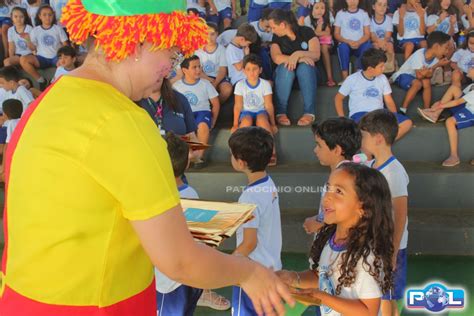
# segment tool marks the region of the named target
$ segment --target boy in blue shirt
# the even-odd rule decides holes
[[[278,192],[274,183],[265,170],[271,159],[274,145],[272,135],[264,129],[259,127],[244,127],[234,132],[228,141],[231,152],[232,165],[235,170],[243,173],[247,176],[248,184],[239,198],[239,203],[245,203],[258,205],[253,214],[255,218],[240,227],[237,232],[237,247],[234,251],[234,255],[244,256],[276,271],[282,269],[281,256],[282,238],[280,213]],[[257,315],[253,305],[247,294],[239,287],[233,287],[232,309],[233,315]]]

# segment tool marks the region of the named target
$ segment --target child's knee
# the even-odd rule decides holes
[[[445,125],[448,127],[455,127],[457,123],[455,117],[449,117],[446,121]]]
[[[422,79],[422,84],[424,89],[429,89],[427,88],[431,89],[431,79]]]
[[[420,41],[419,46],[422,48],[427,48],[427,43],[424,39],[423,41]]]
[[[406,50],[410,51],[414,50],[415,46],[414,43],[410,42],[406,42],[408,43],[405,43],[403,47],[405,52],[406,51],[408,51]]]
[[[405,130],[409,130],[413,127],[413,123],[412,120],[408,119],[409,120],[406,120],[399,124],[399,128]]]

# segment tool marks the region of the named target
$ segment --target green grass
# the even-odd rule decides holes
[[[453,287],[463,287],[466,291],[466,298],[467,304],[474,301],[474,257],[446,256],[414,256],[408,257],[408,274],[407,287],[423,288],[425,284],[435,280]],[[307,259],[305,255],[301,254],[292,254],[288,253],[283,255],[283,264],[286,269],[297,270],[302,270],[308,267]],[[208,308],[197,308],[195,315],[204,316],[215,316],[230,315],[230,311],[220,312],[212,310]],[[470,316],[474,315],[474,306],[467,305],[464,311],[460,312],[448,312],[436,315]],[[428,315],[427,311],[414,312],[403,309],[401,315]],[[218,289],[218,292],[231,299],[231,288]],[[315,315],[314,309],[309,308],[303,315]],[[398,306],[404,306],[404,301],[400,301]]]

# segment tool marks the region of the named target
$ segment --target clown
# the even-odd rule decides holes
[[[73,315],[102,316],[120,315],[149,316],[156,315],[156,304],[153,265],[176,281],[200,288],[211,288],[240,284],[251,297],[257,310],[271,315],[284,313],[280,297],[292,303],[288,290],[271,271],[244,258],[222,254],[208,247],[196,245],[188,231],[179,202],[178,194],[165,144],[147,113],[132,102],[149,96],[177,63],[179,50],[186,56],[207,42],[207,26],[197,16],[188,16],[181,12],[185,7],[184,1],[144,0],[71,0],[64,9],[62,22],[67,28],[73,42],[87,45],[89,53],[83,65],[54,83],[25,112],[9,144],[5,162],[6,183],[4,220],[5,245],[0,276],[0,316],[46,315],[65,316]]]

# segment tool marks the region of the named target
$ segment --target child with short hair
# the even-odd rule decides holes
[[[232,24],[232,20],[236,18],[236,0],[206,0],[209,4],[210,8],[210,13],[207,18],[207,20],[214,23],[217,25],[219,25],[221,21],[224,29],[230,28]]]
[[[393,27],[392,18],[387,14],[387,0],[376,0],[372,6],[374,14],[371,19],[371,24],[370,28],[371,34],[371,39],[374,47],[382,50],[386,53],[387,59],[385,66],[384,73],[392,73],[396,70],[395,59],[395,55],[392,35],[393,31]]]
[[[453,69],[452,78],[452,84],[457,86],[461,89],[462,84],[469,83],[473,82],[467,75],[470,69],[474,68],[474,31],[470,31],[466,36],[466,39],[463,46],[456,51],[451,58],[451,68]]]
[[[444,56],[448,55],[451,37],[443,32],[433,31],[427,38],[428,48],[422,48],[418,50],[406,60],[397,72],[393,74],[390,80],[395,83],[401,88],[407,92],[404,98],[400,111],[404,114],[406,114],[408,106],[413,100],[418,92],[423,88],[423,104],[424,108],[429,108],[431,101],[431,78],[435,68],[449,64],[449,60]]]
[[[442,166],[449,167],[453,167],[459,164],[460,160],[458,152],[458,130],[474,126],[474,84],[471,84],[463,90],[462,90],[460,86],[452,84],[448,89],[440,101],[434,103],[430,109],[419,110],[419,114],[424,118],[433,123],[436,123],[441,113],[446,109],[453,115],[446,120],[446,127],[448,134],[450,149],[450,155],[442,164]],[[474,68],[471,68],[467,74],[474,81]]]
[[[11,18],[13,22],[13,26],[8,29],[8,46],[9,54],[4,61],[4,66],[12,66],[20,64],[20,57],[27,55],[32,54],[25,39],[26,34],[30,34],[33,28],[30,24],[29,18],[25,9],[18,7],[14,7],[11,12]]]
[[[220,104],[224,104],[228,99],[232,93],[232,86],[227,78],[227,65],[225,52],[225,48],[217,43],[216,41],[218,33],[218,28],[216,24],[208,22],[209,38],[208,44],[194,53],[198,56],[202,65],[202,72],[201,77],[210,81],[219,93],[219,100]]]
[[[393,25],[397,27],[397,38],[399,42],[399,47],[404,51],[404,60],[408,59],[417,47],[420,48],[427,48],[427,43],[424,38],[426,31],[426,25],[427,15],[420,2],[420,0],[404,0],[404,2],[398,10],[396,10],[393,16]]]
[[[393,248],[392,267],[394,267],[394,284],[393,291],[385,291],[382,299],[381,310],[383,316],[399,315],[396,301],[403,298],[406,284],[408,229],[408,188],[409,178],[403,166],[395,157],[392,152],[392,146],[398,133],[398,125],[395,115],[385,110],[381,109],[369,113],[364,116],[359,124],[362,134],[362,150],[376,158],[368,164],[382,173],[387,180],[391,195],[394,227],[393,234]]]
[[[310,254],[312,264],[310,269],[300,272],[283,270],[277,273],[288,286],[298,289],[296,293],[321,300],[321,315],[378,315],[382,293],[388,292],[392,287],[393,222],[391,212],[390,190],[386,180],[380,172],[364,165],[352,163],[345,163],[332,172],[326,185],[326,192],[322,202],[324,213],[324,225],[319,231],[313,243]]]
[[[269,17],[271,13],[273,10],[269,8],[265,8],[262,12],[260,19],[256,21],[250,22],[249,21],[250,26],[251,24],[255,29],[260,38],[261,42],[264,46],[268,46],[268,45],[272,40],[273,34],[270,27],[269,22]]]
[[[75,69],[76,56],[76,52],[75,49],[69,46],[62,46],[58,51],[57,58],[58,56],[58,68],[57,68],[52,81],[56,81],[60,76],[67,74],[71,71]]]
[[[350,55],[355,55],[358,59],[357,68],[360,68],[360,58],[365,51],[371,47],[370,38],[370,20],[366,11],[362,9],[362,1],[356,0],[345,0],[344,5],[344,9],[337,13],[334,25],[334,37],[339,43],[337,48],[342,74],[342,79],[345,80],[349,74]]]
[[[342,117],[328,119],[320,123],[313,123],[312,129],[316,145],[314,149],[314,153],[322,166],[328,166],[331,172],[338,168],[343,163],[351,161],[354,155],[360,150],[361,144],[361,133],[359,127],[353,120]],[[305,219],[303,226],[307,234],[312,234],[317,233],[324,225],[324,213],[322,203],[324,196],[324,190],[322,190],[318,214]]]
[[[23,107],[23,113],[29,105],[34,99],[32,93],[27,89],[23,86],[19,84],[20,75],[17,69],[13,66],[9,66],[0,69],[0,86],[4,88],[7,92],[5,98],[8,99],[17,99],[22,103]]]
[[[237,82],[245,78],[243,71],[243,58],[251,52],[249,46],[257,41],[258,35],[254,27],[247,23],[243,23],[245,24],[240,25],[234,38],[226,49],[226,57],[228,70],[232,85],[235,86]]]
[[[282,265],[281,260],[282,236],[278,191],[273,181],[266,171],[272,155],[274,145],[272,135],[261,127],[246,127],[237,130],[229,139],[228,143],[230,148],[232,165],[235,170],[243,173],[247,176],[248,184],[239,198],[239,203],[249,203],[257,206],[253,213],[254,218],[237,229],[237,247],[232,254],[246,257],[276,271],[281,269]],[[233,286],[232,308],[234,315],[257,315],[251,300],[241,287]]]
[[[396,113],[397,119],[400,126],[399,134],[397,136],[397,140],[404,136],[412,127],[412,122],[407,116],[397,113],[397,108],[391,94],[392,90],[388,80],[383,73],[387,58],[384,52],[379,49],[371,48],[363,54],[361,59],[362,69],[348,77],[343,83],[335,97],[335,103],[336,111],[339,116],[345,116],[343,102],[345,96],[349,96],[349,117],[357,122],[367,113],[375,110],[384,108],[384,104],[391,112]]]
[[[10,142],[13,133],[20,119],[23,112],[23,108],[21,102],[15,99],[8,99],[3,101],[2,108],[3,114],[6,120],[3,124],[2,128],[6,134],[5,142],[5,146],[3,146],[3,156],[1,156],[6,157],[6,153],[7,147]],[[2,163],[0,169],[0,181],[5,181],[4,176],[4,158],[3,158]]]
[[[29,47],[32,51],[36,51],[36,55],[27,55],[20,58],[21,67],[39,83],[40,90],[44,90],[48,84],[47,79],[41,76],[37,69],[42,69],[57,66],[57,51],[63,46],[67,45],[68,38],[64,30],[56,24],[56,18],[53,9],[48,5],[42,5],[38,11],[37,18],[36,16],[37,25],[31,32],[30,36],[26,36]]]
[[[218,93],[212,84],[207,80],[201,78],[201,65],[199,57],[194,55],[182,61],[181,67],[184,77],[173,84],[173,87],[187,98],[194,115],[197,127],[197,138],[201,143],[208,144],[210,131],[216,123],[219,114],[220,106],[218,97]],[[203,160],[204,150],[196,151],[197,162],[193,164],[195,168],[203,168],[205,164]]]

